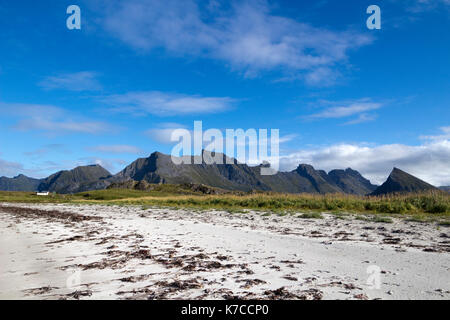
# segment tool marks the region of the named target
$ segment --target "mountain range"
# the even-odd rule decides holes
[[[176,184],[191,183],[202,184],[229,190],[249,191],[254,190],[294,193],[337,193],[366,194],[375,190],[376,186],[372,185],[369,180],[364,178],[356,171],[349,169],[345,170],[333,170],[328,174],[324,171],[318,171],[309,165],[299,165],[297,169],[290,172],[278,172],[277,174],[264,176],[260,174],[261,166],[251,167],[245,164],[240,163],[235,159],[231,159],[222,154],[213,155],[217,158],[222,157],[222,164],[206,164],[204,160],[200,164],[187,164],[175,165],[170,156],[155,151],[150,157],[136,160],[114,177],[119,180],[144,180],[150,183],[163,183]],[[211,157],[211,153],[203,151],[202,159]],[[194,156],[189,159],[184,159],[190,163],[194,163]]]
[[[21,174],[13,178],[1,177],[0,178],[0,190],[5,191],[37,191],[38,187],[42,180],[38,179],[30,178],[22,174]]]
[[[203,151],[200,164],[184,164],[176,165],[172,160],[171,156],[156,152],[152,153],[148,158],[139,158],[114,176],[99,165],[81,166],[71,170],[60,171],[44,179],[34,179],[22,175],[12,178],[0,177],[0,190],[7,191],[47,191],[65,194],[104,189],[112,184],[116,185],[129,181],[141,181],[153,184],[200,184],[227,190],[250,191],[255,190],[288,193],[309,193],[318,194],[341,193],[357,195],[379,195],[396,192],[412,192],[438,189],[423,181],[396,168],[392,172],[386,182],[378,187],[365,178],[359,172],[349,168],[345,170],[333,170],[329,172],[314,169],[311,165],[301,164],[294,170],[289,172],[279,172],[273,175],[261,175],[260,170],[263,165],[251,167],[225,155]],[[222,157],[223,164],[207,164],[204,160],[213,157]],[[196,156],[182,158],[186,163],[194,163]]]

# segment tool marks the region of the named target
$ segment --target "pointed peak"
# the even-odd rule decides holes
[[[406,172],[396,167],[394,167],[391,172],[391,174],[394,173],[406,173]]]
[[[300,164],[295,171],[299,174],[302,175],[311,175],[315,174],[316,170],[315,169],[312,165],[304,164]]]
[[[155,151],[147,158],[146,159],[154,160],[165,159],[171,158],[171,156],[170,154],[166,154],[156,151]]]
[[[394,167],[389,176],[389,177],[393,178],[398,177],[415,177],[408,173],[396,167]]]
[[[297,170],[315,170],[313,166],[308,164],[299,164],[297,168]]]
[[[371,195],[379,195],[391,193],[396,193],[419,192],[429,190],[437,190],[437,188],[426,182],[414,176],[395,167],[394,167],[391,173],[386,181],[378,188]]]
[[[151,153],[149,157],[157,157],[163,155],[161,152],[156,151],[152,153]]]
[[[73,170],[87,168],[104,168],[99,164],[89,164],[91,165],[78,166],[73,169]],[[70,170],[62,170],[65,171],[72,171]]]

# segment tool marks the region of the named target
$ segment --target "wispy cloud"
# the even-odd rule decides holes
[[[340,118],[347,117],[364,112],[374,110],[380,108],[382,104],[376,103],[354,103],[348,106],[336,107],[330,108],[315,114],[308,116],[311,118]]]
[[[406,1],[402,0],[402,4],[406,7],[407,11],[414,13],[421,13],[439,8],[445,7],[449,8],[450,6],[450,0],[408,0]],[[397,1],[399,0],[394,0]]]
[[[201,1],[189,0],[180,1],[174,0],[128,0],[107,3],[106,8],[102,7],[103,16],[100,20],[104,29],[128,45],[140,51],[149,51],[155,48],[162,48],[177,56],[189,55],[220,60],[226,62],[233,70],[237,70],[247,77],[257,76],[260,72],[272,70],[301,72],[309,84],[329,83],[338,73],[330,69],[347,61],[349,51],[371,43],[372,39],[367,35],[351,31],[338,31],[321,28],[286,17],[273,14],[267,0],[232,1],[231,5],[224,1],[215,1],[214,6],[206,6]]]
[[[39,116],[44,114],[49,117],[61,117],[65,113],[64,110],[56,106],[51,105],[37,104],[13,103],[8,103],[0,102],[0,113],[2,116],[19,117],[34,117]]]
[[[356,115],[356,118],[350,120],[343,124],[347,125],[356,124],[364,122],[371,121],[376,119],[376,115],[369,112],[379,109],[384,106],[384,103],[377,102],[373,102],[368,99],[363,99],[359,100],[346,102],[325,102],[326,105],[332,105],[327,107],[316,113],[307,116],[304,118],[308,120],[327,119],[331,119],[348,118]]]
[[[82,158],[75,159],[55,161],[43,161],[35,164],[31,167],[17,170],[15,174],[23,173],[31,177],[38,178],[44,178],[50,175],[63,170],[70,170],[76,167],[96,164],[100,165],[107,170],[113,174],[123,169],[126,164],[129,164],[125,160],[118,158],[89,157],[88,157],[80,157]]]
[[[32,151],[24,152],[24,155],[29,156],[39,156],[53,152],[61,152],[68,153],[71,151],[66,150],[64,145],[62,144],[48,144],[44,146],[43,146],[40,148]]]
[[[0,159],[0,177],[3,176],[11,177],[17,175],[22,169],[23,171],[23,165],[19,163],[15,162],[5,161],[7,160]]]
[[[153,114],[163,116],[216,113],[231,109],[235,101],[234,99],[227,97],[204,97],[196,95],[188,95],[172,93],[167,93],[156,91],[151,91],[147,92],[132,92],[120,95],[113,95],[103,98],[102,102],[111,106],[110,111],[139,115]]]
[[[8,103],[0,103],[0,114],[16,119],[17,121],[13,128],[20,131],[41,131],[51,133],[80,133],[93,134],[105,132],[115,131],[111,126],[103,122],[86,120],[84,117],[72,114],[66,110],[55,106],[34,104]]]
[[[183,125],[176,123],[161,123],[155,128],[150,129],[145,132],[145,134],[151,138],[153,140],[162,144],[172,144],[174,143],[171,139],[172,134],[175,130],[180,129],[185,129],[187,128]]]
[[[72,91],[97,91],[102,89],[101,85],[97,79],[97,73],[89,71],[85,71],[81,72],[61,74],[56,76],[51,76],[47,77],[39,83],[39,86],[47,90],[51,90],[60,89]]]
[[[125,160],[116,158],[111,159],[111,158],[86,157],[85,157],[81,158],[77,161],[77,165],[84,165],[97,164],[101,166],[110,172],[110,173],[115,174],[117,173],[124,168],[124,166],[128,164]]]
[[[328,67],[320,67],[313,70],[305,75],[305,79],[306,83],[312,86],[314,86],[327,87],[335,84],[338,79],[341,75],[339,72]]]
[[[426,135],[420,136],[420,139],[425,140],[437,141],[441,141],[450,140],[450,126],[445,126],[447,127],[441,127],[440,130],[442,133],[443,134],[435,135]]]
[[[88,148],[88,150],[96,152],[106,153],[119,154],[137,154],[142,153],[141,149],[137,147],[129,145],[101,145],[97,146]]]
[[[81,122],[68,120],[64,120],[48,119],[41,117],[34,117],[36,118],[20,120],[14,127],[16,130],[23,131],[30,131],[34,130],[50,132],[67,132],[82,133],[93,134],[110,131],[109,125],[101,122]]]
[[[344,125],[353,125],[367,122],[376,120],[377,119],[377,115],[362,113],[356,119],[345,122]]]
[[[428,14],[439,12],[446,14],[450,14],[450,0],[390,0],[390,3],[398,6],[394,10],[400,13],[396,15],[387,17],[386,14],[383,19],[385,27],[391,26],[395,28],[408,28],[409,23],[416,23],[426,18]]]

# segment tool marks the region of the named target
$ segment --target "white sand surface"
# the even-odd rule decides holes
[[[351,215],[340,217],[324,213],[324,219],[302,219],[295,215],[266,215],[262,212],[231,213],[217,210],[203,211],[185,209],[145,208],[138,206],[115,206],[48,204],[0,204],[0,299],[450,299],[450,229],[435,223],[422,223],[396,219],[390,224],[357,220]]]

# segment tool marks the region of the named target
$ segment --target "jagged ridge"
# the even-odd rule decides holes
[[[312,166],[303,164],[293,171],[289,172],[280,172],[271,176],[262,176],[260,172],[261,166],[253,167],[239,163],[234,159],[228,158],[222,154],[212,154],[203,150],[203,159],[213,157],[222,157],[222,164],[208,164],[204,161],[200,164],[187,164],[175,165],[170,156],[157,152],[147,158],[137,159],[114,177],[120,180],[144,180],[150,183],[161,183],[182,184],[186,183],[203,184],[224,189],[245,191],[256,190],[292,193],[337,193],[366,194],[373,191],[376,187],[354,170],[349,169],[340,171],[336,170],[328,174],[324,171],[317,171]],[[188,157],[183,159],[194,162],[195,157]]]

